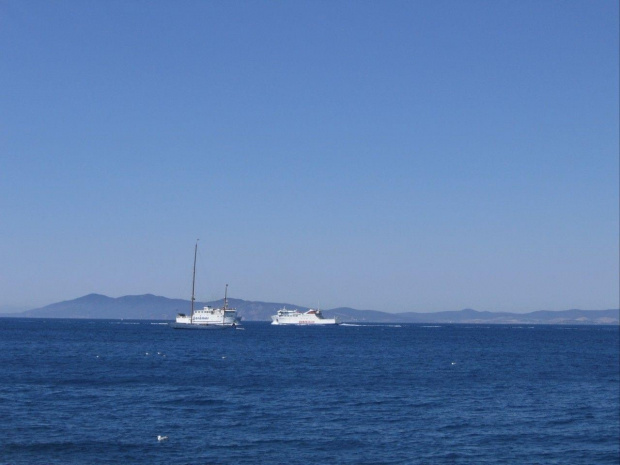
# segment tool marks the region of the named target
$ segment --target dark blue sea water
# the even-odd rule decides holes
[[[10,319],[0,319],[0,464],[524,464],[619,464],[620,430],[619,327],[420,325],[313,327],[276,327],[263,323],[244,323],[244,330],[208,331],[180,331],[152,322]],[[168,441],[158,442],[157,435],[168,435]]]

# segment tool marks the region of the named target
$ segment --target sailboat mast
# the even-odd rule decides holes
[[[225,320],[227,305],[227,294],[228,284],[226,284],[225,291],[225,295],[224,306],[222,314],[222,324],[225,324]]]
[[[198,240],[195,245],[195,250],[193,268],[192,290],[191,302],[191,306],[190,321],[193,321],[194,306],[195,296],[195,284],[196,264],[197,250]]]

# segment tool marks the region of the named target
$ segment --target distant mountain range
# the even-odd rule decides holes
[[[390,313],[372,310],[360,310],[343,307],[323,311],[326,317],[338,317],[344,322],[415,323],[474,323],[497,324],[607,324],[616,325],[620,324],[620,309],[596,310],[536,311],[527,313],[482,312],[470,309],[429,313],[408,312],[404,313]],[[18,313],[0,315],[4,317],[50,318],[121,319],[173,320],[178,312],[190,313],[190,301],[181,299],[172,299],[151,294],[113,298],[98,294],[90,294],[73,300],[65,301]],[[283,307],[304,311],[308,308],[290,304],[247,301],[239,299],[229,299],[229,306],[236,308],[243,321],[270,321],[270,317]],[[210,302],[195,302],[195,308],[201,308],[206,305],[223,306],[223,299]]]

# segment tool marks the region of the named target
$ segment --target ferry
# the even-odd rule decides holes
[[[195,310],[188,315],[181,313],[177,315],[173,328],[178,329],[218,329],[233,328],[239,323],[239,319],[236,314],[236,310],[228,307],[226,298],[223,308],[214,308],[210,306],[206,306],[202,309]]]
[[[191,305],[191,310],[189,314],[180,313],[176,316],[176,320],[171,326],[175,329],[218,329],[235,328],[240,321],[235,309],[228,307],[227,294],[228,284],[226,284],[224,303],[223,308],[214,308],[210,306],[205,306],[201,311],[200,309],[194,310],[195,292],[194,294],[195,286],[196,262],[197,248],[198,243],[196,242],[194,260]]]
[[[310,309],[304,313],[302,313],[295,309],[294,310],[283,308],[277,311],[277,314],[272,316],[272,325],[336,325],[340,323],[339,318],[328,319],[323,316],[320,310]]]

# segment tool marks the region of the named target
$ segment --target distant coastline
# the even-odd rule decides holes
[[[429,313],[406,312],[402,313],[390,313],[373,310],[362,310],[350,308],[337,308],[323,311],[326,317],[338,317],[342,322],[419,323],[466,324],[521,324],[620,325],[620,309],[594,310],[575,309],[559,311],[538,310],[526,313],[517,313],[478,311],[470,309]],[[78,298],[20,312],[0,314],[0,317],[43,318],[113,319],[158,320],[174,320],[177,313],[186,311],[190,306],[190,300],[168,298],[151,294],[126,296],[114,298],[99,294],[90,294]],[[249,301],[238,299],[229,299],[229,305],[236,308],[244,321],[270,321],[270,316],[284,306],[304,311],[308,308],[288,303],[280,303]],[[197,308],[206,305],[218,306],[223,304],[222,300],[210,302],[195,302]]]

